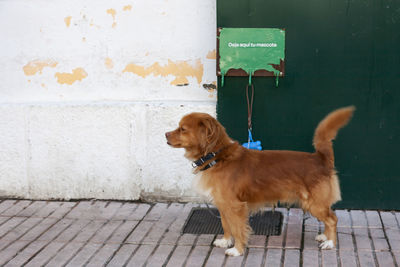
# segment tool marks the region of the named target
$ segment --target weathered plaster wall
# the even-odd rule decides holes
[[[166,144],[164,135],[165,131],[175,128],[181,116],[191,111],[201,111],[215,114],[216,95],[215,52],[216,9],[214,0],[157,0],[145,1],[137,0],[97,1],[3,0],[0,4],[0,120],[0,196],[41,199],[62,198],[139,199],[140,197],[158,199],[190,199],[194,194],[189,190],[192,177],[190,163],[183,156],[183,151],[169,148]]]

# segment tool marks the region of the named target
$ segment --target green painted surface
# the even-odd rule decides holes
[[[340,177],[343,200],[336,207],[348,208],[393,209],[400,210],[400,160],[398,154],[400,147],[400,1],[376,1],[368,0],[338,1],[316,0],[284,1],[254,0],[249,1],[235,0],[217,0],[217,27],[239,27],[286,28],[285,77],[279,79],[279,87],[275,87],[275,79],[271,77],[252,77],[255,88],[255,95],[253,115],[253,136],[255,140],[261,140],[264,149],[285,149],[307,151],[313,151],[312,140],[314,130],[320,120],[328,113],[336,108],[348,105],[355,105],[357,109],[351,123],[340,131],[334,145],[336,164]],[[245,87],[248,82],[248,77],[226,77],[224,87],[219,86],[218,93],[217,116],[232,137],[241,142],[247,141],[247,111],[245,93]]]
[[[252,28],[223,28],[220,32],[219,43],[220,69],[222,75],[225,75],[229,69],[243,69],[247,74],[252,74],[257,70],[263,69],[274,73],[275,76],[280,75],[280,71],[275,69],[271,64],[279,65],[281,60],[284,60],[285,38],[285,31],[280,29]]]

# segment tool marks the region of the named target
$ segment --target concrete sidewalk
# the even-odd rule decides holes
[[[251,236],[248,248],[244,256],[238,257],[225,257],[223,249],[211,246],[216,235],[202,235],[180,234],[181,229],[192,207],[198,204],[161,203],[153,204],[107,201],[56,202],[17,200],[2,200],[0,204],[0,265],[11,266],[128,266],[237,266],[343,266],[378,266],[387,267],[400,265],[400,212],[386,212],[355,210],[336,210],[339,219],[338,228],[338,245],[336,250],[318,250],[318,243],[313,239],[321,230],[321,226],[317,220],[298,209],[278,209],[285,215],[282,236]]]

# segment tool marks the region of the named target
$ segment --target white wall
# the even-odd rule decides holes
[[[41,199],[67,199],[88,198],[111,199],[174,199],[187,200],[194,196],[190,188],[192,178],[190,162],[183,158],[183,151],[167,147],[164,135],[165,131],[175,128],[182,115],[194,111],[203,111],[215,115],[216,91],[208,86],[216,84],[215,67],[216,0],[118,0],[114,1],[96,0],[79,1],[43,0],[1,0],[0,5],[0,121],[0,197],[11,197]]]

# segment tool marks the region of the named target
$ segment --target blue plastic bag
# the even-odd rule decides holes
[[[248,138],[248,142],[242,144],[242,146],[247,148],[249,149],[262,150],[261,141],[254,141],[252,137],[251,131],[249,128],[248,132],[249,134]]]

